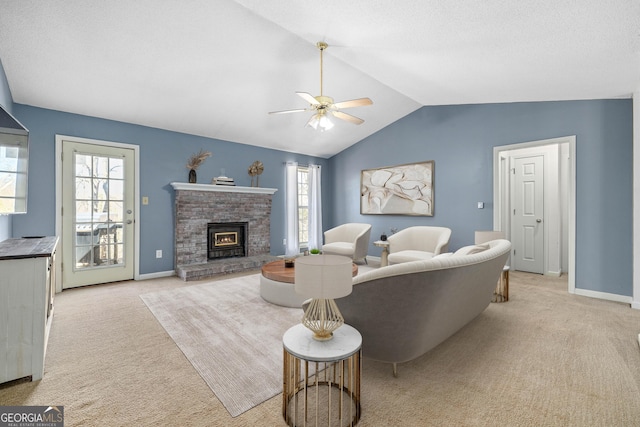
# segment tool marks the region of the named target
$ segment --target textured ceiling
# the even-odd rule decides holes
[[[306,1],[298,0],[47,0],[0,0],[0,54],[14,102],[328,158],[424,105],[437,105],[629,97],[640,88],[640,0],[546,0],[528,1],[496,0],[421,1],[341,0]],[[335,128],[322,134],[304,126],[311,112],[268,116],[269,111],[308,107],[294,92],[299,91],[319,95],[319,54],[314,43],[325,40],[330,46],[324,56],[324,93],[339,101],[368,96],[375,104],[345,111],[366,120],[359,126],[336,120]]]

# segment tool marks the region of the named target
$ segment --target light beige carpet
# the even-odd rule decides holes
[[[259,294],[259,275],[255,274],[211,283],[146,294],[140,296],[163,327],[230,413],[234,417],[282,392],[282,370],[274,368],[281,365],[283,356],[282,337],[286,330],[300,322],[303,313],[301,309],[281,307],[264,301]]]
[[[633,310],[627,305],[568,294],[566,277],[556,278],[512,271],[510,275],[510,299],[508,303],[494,304],[458,333],[424,356],[399,366],[399,378],[392,377],[390,365],[364,358],[362,370],[362,417],[357,427],[415,426],[522,427],[558,426],[568,427],[638,426],[640,418],[640,310]],[[233,418],[156,319],[139,296],[148,293],[194,286],[214,281],[185,282],[175,276],[141,281],[131,281],[66,290],[56,296],[54,319],[46,355],[44,378],[40,381],[0,384],[0,405],[64,405],[65,427],[88,426],[223,426],[228,427],[285,426],[282,415],[282,397],[278,395]],[[271,368],[281,375],[282,365],[280,361]]]

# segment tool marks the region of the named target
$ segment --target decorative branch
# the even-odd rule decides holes
[[[196,170],[206,159],[212,155],[212,153],[208,151],[203,151],[202,149],[197,153],[192,155],[189,159],[186,165],[186,168],[192,170]]]

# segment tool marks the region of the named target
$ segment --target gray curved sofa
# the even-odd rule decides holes
[[[469,255],[463,255],[470,247],[460,249],[457,254],[441,255],[425,261],[415,261],[383,267],[353,277],[353,291],[349,296],[335,300],[347,323],[359,330],[363,337],[363,357],[393,364],[394,375],[397,374],[397,363],[407,362],[424,354],[450,337],[485,310],[490,303],[498,281],[511,249],[511,243],[506,240],[495,240],[487,243],[488,249]]]

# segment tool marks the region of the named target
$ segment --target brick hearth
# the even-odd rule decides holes
[[[225,274],[259,268],[265,263],[278,259],[270,254],[270,222],[272,197],[277,189],[265,188],[209,185],[203,184],[171,183],[175,191],[175,258],[176,274],[185,281],[202,279],[220,274]],[[212,260],[207,260],[207,224],[214,222],[248,222],[247,256]]]

